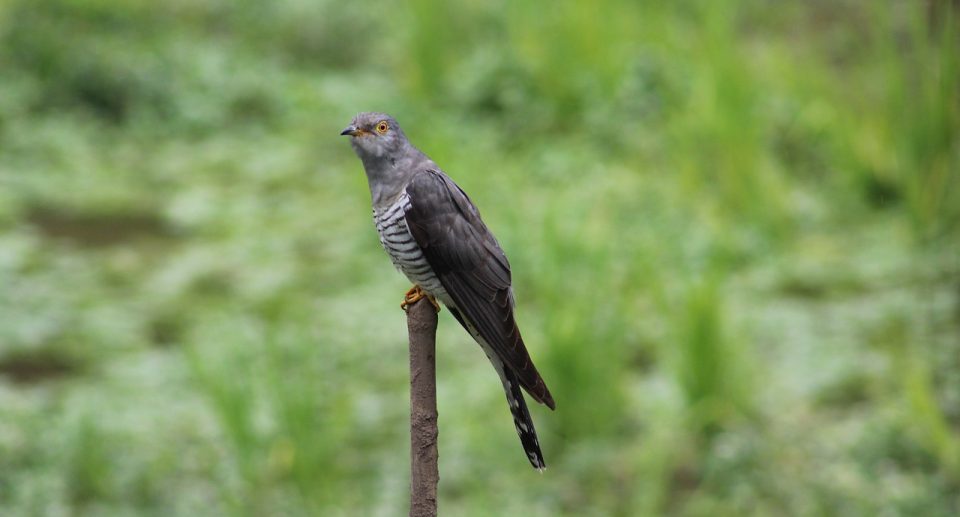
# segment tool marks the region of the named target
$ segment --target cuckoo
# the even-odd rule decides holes
[[[374,222],[382,245],[396,268],[414,284],[402,302],[405,306],[425,297],[439,310],[438,299],[482,348],[500,377],[523,449],[533,467],[542,471],[545,464],[533,423],[522,392],[521,387],[536,401],[555,410],[554,400],[528,354],[515,319],[510,264],[498,242],[482,220],[478,210],[463,190],[427,156],[411,144],[393,117],[382,113],[360,113],[340,134],[350,136],[352,147],[362,162],[371,192]]]

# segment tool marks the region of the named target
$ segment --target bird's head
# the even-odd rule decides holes
[[[352,121],[340,134],[351,137],[351,143],[358,156],[362,159],[382,158],[396,155],[403,151],[406,144],[406,138],[394,118],[384,113],[366,112],[357,115]]]

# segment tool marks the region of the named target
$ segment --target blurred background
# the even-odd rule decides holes
[[[1,515],[406,515],[408,482],[408,380],[405,318],[398,305],[408,285],[377,244],[362,167],[340,131],[358,111],[383,110],[396,116],[412,139],[469,192],[512,260],[520,328],[559,405],[556,412],[532,408],[549,468],[539,476],[523,457],[497,377],[479,349],[444,310],[439,333],[440,507],[448,515],[956,515],[960,510],[960,37],[956,2],[861,1],[465,2],[455,8],[442,1],[11,0],[0,3],[0,511]]]

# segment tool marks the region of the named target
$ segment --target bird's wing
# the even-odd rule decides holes
[[[542,378],[531,361],[514,318],[510,265],[501,247],[481,219],[478,211],[465,193],[451,180],[439,171],[427,170],[416,174],[406,189],[411,205],[405,214],[408,228],[446,291],[455,304],[460,317],[470,323],[508,369],[515,374],[521,386],[536,400],[553,409],[555,404]]]

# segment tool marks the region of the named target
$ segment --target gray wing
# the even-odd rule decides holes
[[[449,296],[456,305],[458,320],[465,320],[471,324],[504,364],[517,378],[521,386],[536,400],[554,410],[555,402],[528,354],[515,321],[509,262],[496,240],[481,219],[478,211],[464,192],[451,180],[439,171],[426,170],[416,174],[406,189],[411,205],[406,214],[406,221],[412,235]]]

